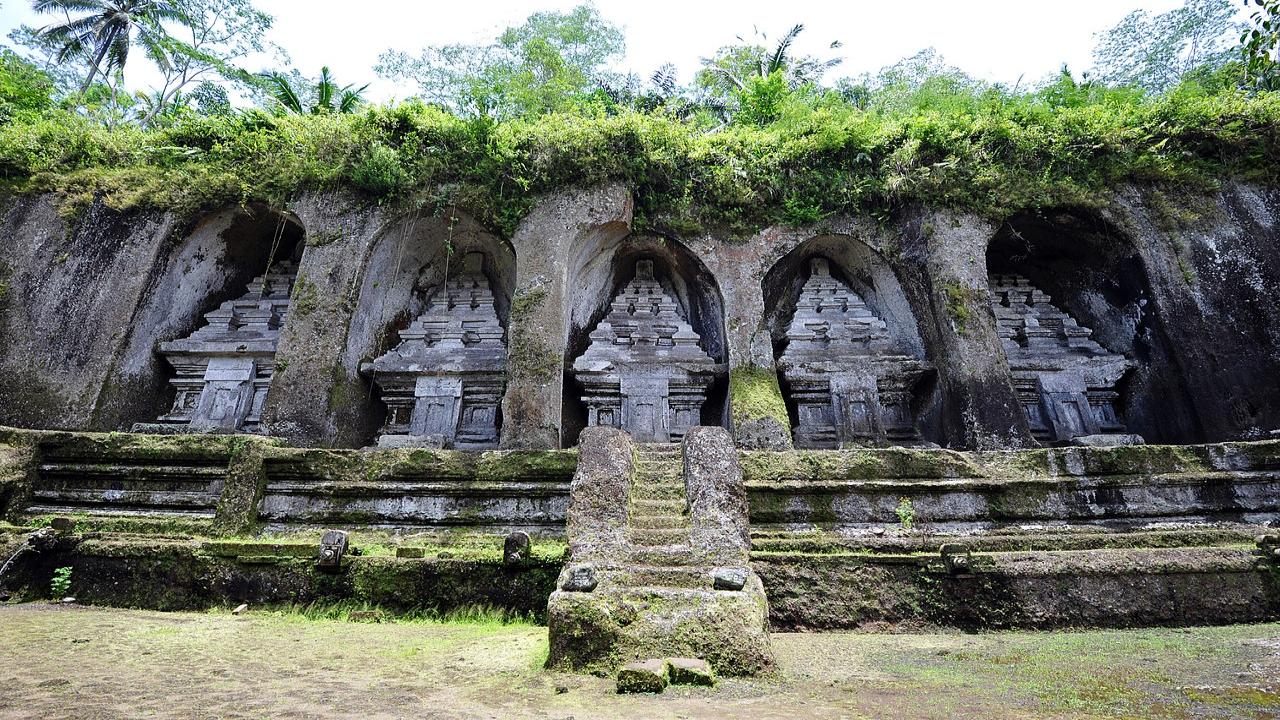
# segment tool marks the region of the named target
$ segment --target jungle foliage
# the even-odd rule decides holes
[[[767,223],[809,224],[841,212],[885,218],[904,206],[923,202],[996,217],[1031,207],[1102,202],[1108,189],[1129,181],[1208,191],[1227,176],[1275,183],[1280,132],[1280,99],[1245,82],[1244,63],[1227,61],[1189,71],[1163,92],[1061,75],[1037,86],[1011,88],[976,80],[926,52],[869,76],[825,86],[818,81],[830,58],[788,58],[788,46],[752,45],[736,55],[725,48],[708,61],[703,88],[675,88],[669,74],[654,78],[651,90],[628,89],[601,74],[602,63],[618,52],[618,36],[591,41],[598,16],[577,10],[560,18],[538,15],[474,57],[522,57],[529,75],[555,85],[531,88],[489,67],[456,105],[412,100],[394,105],[353,107],[350,113],[289,114],[265,109],[175,116],[163,124],[106,126],[88,114],[47,102],[47,90],[15,95],[0,112],[0,183],[13,192],[62,192],[71,211],[99,197],[112,208],[167,208],[186,214],[228,203],[264,202],[279,205],[307,190],[354,189],[374,201],[430,212],[457,206],[508,235],[540,193],[617,179],[635,188],[639,220],[682,233],[716,227],[738,234]],[[0,64],[0,88],[20,84],[30,68],[15,58]],[[513,82],[525,89],[503,101],[502,89]],[[562,69],[560,75],[535,72],[537,62]]]

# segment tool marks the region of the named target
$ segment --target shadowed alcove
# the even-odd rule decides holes
[[[715,279],[703,263],[678,241],[663,237],[636,235],[617,237],[602,234],[596,236],[577,250],[570,269],[568,288],[568,337],[564,356],[565,372],[562,418],[562,444],[567,447],[576,444],[578,435],[591,419],[588,405],[583,401],[584,389],[574,370],[574,362],[592,347],[592,333],[611,312],[616,298],[637,278],[638,269],[652,267],[652,279],[675,304],[674,312],[677,320],[685,322],[697,336],[697,353],[690,348],[690,356],[701,355],[720,367],[705,390],[705,398],[693,424],[722,425],[726,422],[727,379],[723,371],[727,358],[724,324],[723,300]]]
[[[1088,211],[1061,210],[1043,214],[1025,213],[1009,218],[989,244],[986,259],[993,292],[993,303],[1014,374],[1017,387],[1038,439],[1049,444],[1069,440],[1071,435],[1098,432],[1138,433],[1148,442],[1173,443],[1197,442],[1203,435],[1190,401],[1181,368],[1177,364],[1151,297],[1143,261],[1124,233]],[[1048,397],[1056,392],[1070,394],[1071,387],[1055,388],[1045,385],[1050,370],[1062,367],[1067,357],[1084,357],[1091,363],[1112,365],[1106,372],[1084,371],[1092,413],[1084,415],[1086,428],[1074,428],[1081,410],[1072,409],[1065,420],[1061,404]],[[1029,397],[1031,375],[1040,377],[1039,403]],[[1019,370],[1020,365],[1041,368],[1033,373]]]
[[[765,314],[797,447],[837,447],[843,444],[944,444],[936,376],[919,333],[916,318],[897,275],[880,254],[856,238],[819,235],[800,244],[774,263],[763,279]]]

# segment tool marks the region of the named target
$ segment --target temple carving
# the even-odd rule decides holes
[[[885,321],[873,313],[859,295],[832,275],[827,258],[812,258],[809,278],[803,287],[786,334],[787,345],[778,362],[797,409],[798,422],[794,432],[795,445],[805,448],[834,448],[850,444],[912,443],[921,440],[912,408],[913,388],[932,371],[931,365],[897,351]]]
[[[689,428],[698,425],[709,385],[726,371],[725,365],[712,358],[700,345],[701,338],[686,320],[682,309],[654,275],[653,260],[637,261],[634,277],[613,300],[608,313],[590,334],[590,346],[573,363],[572,374],[583,391],[582,400],[588,410],[588,426],[612,426],[628,431],[637,442],[678,442]]]
[[[990,283],[993,307],[998,324],[998,331],[1013,377],[1013,384],[1035,437],[1043,443],[1062,443],[1079,436],[1124,433],[1125,428],[1118,418],[1115,403],[1118,397],[1115,386],[1134,365],[1128,358],[1107,350],[1091,338],[1092,330],[1079,325],[1075,319],[1051,303],[1049,296],[1018,275],[992,275]]]
[[[177,390],[171,410],[144,429],[178,431],[185,430],[258,432],[263,408],[274,371],[275,357],[280,330],[290,307],[290,294],[297,270],[291,262],[279,262],[251,282],[244,296],[224,303],[205,315],[206,324],[186,338],[159,344],[159,352],[176,371],[170,382]]]
[[[415,446],[480,449],[497,447],[499,410],[504,389],[506,358],[505,333],[499,320],[490,283],[483,271],[484,254],[476,252],[465,255],[461,272],[444,283],[428,300],[426,310],[399,334],[400,345],[360,368],[378,385],[388,412],[377,444],[384,447]]]

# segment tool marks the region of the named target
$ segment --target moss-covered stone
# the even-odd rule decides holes
[[[769,369],[746,366],[734,368],[730,372],[730,406],[732,422],[735,428],[756,420],[770,419],[786,432],[789,440],[790,424],[786,407],[776,373]]]
[[[537,562],[518,568],[505,568],[500,563],[434,559],[404,560],[388,557],[349,557],[340,573],[329,574],[316,568],[314,546],[302,543],[243,540],[200,541],[133,536],[74,537],[61,542],[55,552],[34,556],[5,587],[27,598],[41,597],[55,567],[73,567],[73,591],[82,603],[165,610],[200,609],[248,603],[255,605],[353,602],[380,606],[388,612],[447,611],[476,607],[491,607],[513,615],[541,618],[560,565]]]
[[[554,378],[556,368],[561,362],[561,355],[530,321],[549,295],[547,288],[537,287],[517,294],[513,297],[509,314],[508,373],[513,380],[524,378],[540,382],[548,382]]]
[[[660,693],[667,687],[669,670],[668,665],[663,659],[651,659],[628,663],[619,670],[617,676],[617,693]]]
[[[29,502],[35,470],[37,452],[34,443],[25,441],[19,437],[0,444],[0,519],[16,519]]]
[[[264,470],[264,461],[272,442],[257,438],[243,438],[243,442],[236,445],[228,462],[228,469],[216,510],[214,526],[215,531],[226,534],[251,532],[257,525],[257,509],[265,488],[267,480]]]

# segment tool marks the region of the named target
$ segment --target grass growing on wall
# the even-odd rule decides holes
[[[507,235],[541,192],[616,179],[635,187],[640,220],[690,230],[715,226],[741,233],[765,223],[808,223],[841,212],[886,217],[902,205],[921,201],[998,218],[1016,210],[1050,205],[1095,203],[1103,190],[1126,180],[1208,191],[1224,176],[1274,182],[1280,141],[1280,99],[1271,93],[1206,92],[1191,85],[1157,98],[1122,90],[1081,89],[1073,85],[1020,94],[994,89],[914,97],[910,101],[862,109],[833,95],[791,98],[777,120],[766,125],[730,125],[716,131],[661,115],[614,108],[501,122],[463,118],[418,102],[370,108],[353,115],[273,116],[262,113],[186,119],[171,127],[149,130],[126,126],[109,130],[62,110],[21,117],[0,127],[0,184],[14,192],[62,192],[73,209],[99,196],[116,209],[155,208],[189,212],[251,200],[280,205],[303,190],[349,188],[374,200],[431,209],[460,206]]]

